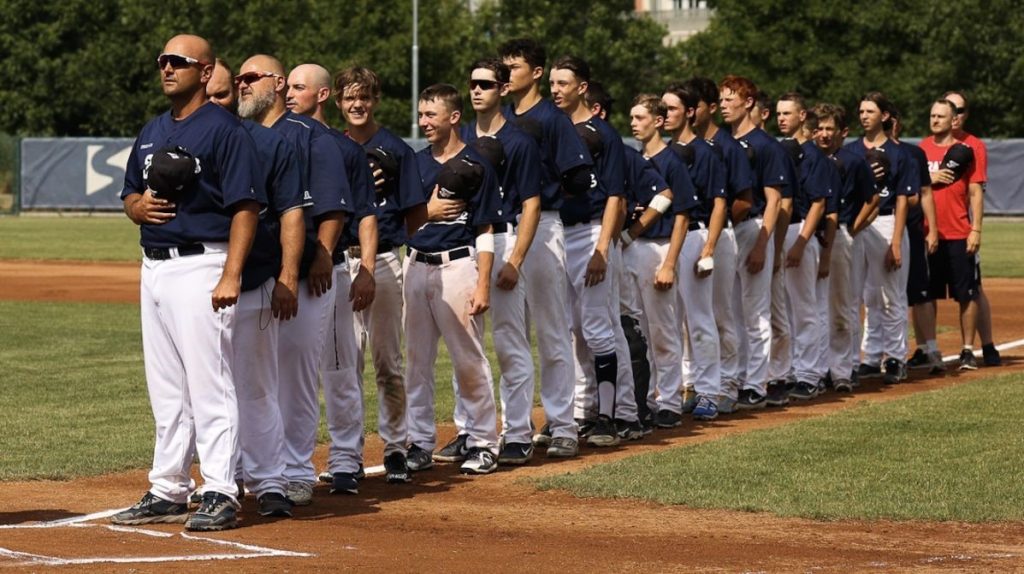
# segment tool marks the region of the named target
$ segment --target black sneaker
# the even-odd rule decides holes
[[[622,440],[638,440],[643,437],[643,429],[639,421],[627,421],[620,419],[615,419],[614,423],[617,435]]]
[[[806,401],[815,398],[818,394],[818,388],[817,384],[805,382],[798,382],[792,391],[789,392],[789,397],[796,400]]]
[[[612,419],[601,414],[595,422],[590,432],[587,437],[588,444],[592,446],[614,446],[619,444],[620,439]]]
[[[575,419],[578,430],[578,437],[581,439],[587,438],[592,432],[596,424],[596,419]]]
[[[925,369],[931,367],[931,360],[926,351],[921,348],[917,348],[912,356],[907,361],[907,367],[911,370]]]
[[[767,394],[765,398],[765,404],[768,406],[779,407],[789,405],[789,391],[787,387],[787,383],[783,380],[778,380],[767,384]]]
[[[198,510],[190,516],[184,527],[192,531],[218,531],[230,529],[237,527],[237,516],[238,504],[226,495],[214,491],[204,492],[202,503]]]
[[[905,363],[893,358],[888,358],[884,364],[884,368],[883,383],[889,385],[899,383],[907,378],[907,372]]]
[[[506,443],[499,454],[498,460],[500,464],[522,465],[528,463],[533,456],[534,448],[531,443]]]
[[[880,366],[862,363],[857,367],[858,379],[865,380],[878,377],[882,375],[882,370]]]
[[[682,425],[682,418],[680,414],[666,409],[659,410],[656,416],[655,423],[658,428],[668,429],[678,427]]]
[[[283,494],[275,492],[268,492],[258,498],[258,512],[261,516],[268,517],[291,517],[293,505],[289,499]]]
[[[358,482],[355,473],[341,472],[333,473],[333,479],[330,494],[358,494]]]
[[[393,452],[384,458],[385,479],[388,484],[403,484],[411,481],[410,473],[405,454],[401,452]]]
[[[470,435],[466,434],[460,434],[432,456],[434,462],[441,462],[452,463],[465,461],[469,452],[467,441]]]
[[[494,472],[498,466],[498,460],[491,451],[481,448],[471,448],[467,454],[464,462],[460,467],[461,474],[489,474]]]
[[[983,359],[983,364],[987,367],[997,367],[1002,365],[1000,353],[993,344],[982,345]]]
[[[641,417],[639,421],[641,426],[643,436],[648,436],[652,434],[656,425],[655,419],[655,415],[651,412],[647,411],[646,415]]]
[[[112,524],[127,525],[136,525],[160,523],[185,523],[188,519],[188,511],[187,504],[174,503],[160,498],[150,492],[146,492],[140,501],[131,507],[115,514],[111,518]]]
[[[415,472],[427,470],[433,467],[434,463],[430,452],[414,444],[407,449],[406,457],[408,469]]]
[[[963,371],[966,370],[977,370],[978,366],[977,361],[972,350],[967,349],[963,349],[960,354],[959,359],[959,370]]]
[[[541,448],[550,446],[552,439],[552,434],[549,422],[545,423],[539,432],[533,435],[532,440],[533,446]]]
[[[738,399],[735,407],[740,410],[750,410],[761,409],[766,406],[766,397],[752,389],[742,389],[739,393]]]

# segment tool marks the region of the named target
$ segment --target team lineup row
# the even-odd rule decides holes
[[[143,250],[141,307],[146,379],[157,429],[150,489],[138,503],[112,517],[116,524],[183,523],[194,531],[236,527],[239,498],[246,489],[256,497],[261,516],[290,516],[294,505],[310,504],[317,476],[312,461],[323,391],[330,442],[326,480],[334,493],[357,494],[363,466],[363,348],[370,346],[378,390],[386,482],[403,484],[438,461],[460,463],[465,474],[489,474],[501,465],[525,464],[542,447],[548,457],[576,457],[581,440],[600,448],[694,419],[814,398],[828,386],[848,393],[862,377],[880,373],[888,384],[906,379],[908,293],[921,345],[910,364],[938,370],[934,301],[950,294],[961,303],[965,343],[960,368],[975,368],[972,344],[980,290],[975,255],[980,242],[984,147],[962,131],[966,101],[949,93],[931,108],[932,136],[918,148],[896,140],[897,111],[880,92],[866,94],[857,111],[865,137],[843,147],[848,121],[842,108],[824,103],[810,108],[798,93],[780,96],[776,109],[781,142],[761,129],[771,107],[745,77],[696,78],[636,97],[628,113],[639,151],[628,147],[605,120],[612,104],[583,59],[565,55],[548,66],[543,47],[531,39],[512,40],[468,69],[469,100],[476,118],[464,123],[463,97],[452,84],[434,84],[419,94],[419,125],[430,146],[415,152],[373,118],[382,93],[379,79],[369,68],[351,67],[334,75],[314,63],[287,70],[271,55],[255,55],[234,72],[201,37],[180,34],[167,43],[157,62],[171,110],[146,124],[133,146],[122,195],[126,214],[139,225]],[[434,366],[442,337],[452,359],[458,438],[437,449]],[[483,333],[488,310],[500,373],[501,431]],[[537,376],[546,424],[535,433],[530,420]],[[326,105],[338,105],[347,131],[325,125]],[[193,456],[201,458],[202,489],[189,478]],[[534,374],[529,326],[534,327],[541,372]],[[986,361],[999,361],[983,324]],[[863,303],[867,318],[862,345],[860,311]],[[546,77],[552,98],[540,93]],[[189,514],[190,494],[200,506]]]

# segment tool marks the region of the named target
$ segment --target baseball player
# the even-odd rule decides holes
[[[295,318],[281,324],[278,349],[280,386],[279,402],[285,429],[284,457],[288,499],[297,505],[310,505],[316,476],[312,461],[320,413],[318,397],[319,368],[336,292],[333,253],[348,215],[352,214],[354,202],[347,178],[343,177],[344,159],[324,126],[287,110],[285,103],[287,88],[283,67],[277,59],[267,55],[254,55],[244,62],[236,79],[240,98],[239,113],[280,132],[294,147],[305,175],[306,237],[299,273],[298,312]]]
[[[866,159],[871,150],[869,162],[874,171],[880,199],[878,215],[865,232],[865,257],[868,263],[865,290],[868,324],[877,326],[878,335],[873,337],[870,331],[865,333],[863,347],[864,359],[858,370],[860,377],[882,374],[885,384],[893,384],[906,379],[906,332],[907,312],[906,291],[907,267],[904,263],[908,254],[905,225],[908,196],[919,193],[919,185],[911,158],[887,137],[885,129],[891,126],[891,103],[881,92],[869,92],[860,100],[859,116],[865,137],[846,145],[847,149]]]
[[[233,346],[236,354],[233,370],[239,407],[240,474],[236,475],[257,498],[261,516],[291,516],[292,503],[286,498],[285,466],[283,455],[284,428],[278,403],[279,381],[277,350],[279,335],[279,322],[291,319],[297,312],[298,277],[305,232],[303,210],[301,169],[295,151],[279,132],[251,121],[242,122],[255,143],[270,208],[262,215],[253,246],[242,275],[242,290],[237,307]],[[232,71],[218,58],[206,92],[214,103],[233,111],[237,108],[237,92],[234,87]]]
[[[589,188],[592,180],[592,162],[571,121],[561,111],[541,95],[540,84],[544,76],[546,53],[541,45],[530,39],[513,39],[500,46],[499,55],[510,70],[509,95],[512,101],[503,111],[507,118],[538,141],[544,168],[541,175],[541,213],[532,247],[527,253],[522,269],[530,321],[535,327],[540,366],[540,395],[547,422],[534,439],[534,445],[548,448],[548,456],[573,457],[578,452],[578,436],[573,414],[574,365],[571,358],[573,352],[567,315],[568,301],[564,229],[559,210],[563,202],[563,185],[577,195]]]
[[[360,345],[357,355],[357,376],[362,377],[364,349],[368,341],[371,349],[378,393],[378,431],[384,443],[384,461],[386,481],[390,483],[404,483],[410,480],[405,453],[407,435],[406,424],[406,406],[402,351],[403,275],[399,249],[406,241],[406,213],[423,208],[426,202],[421,186],[418,166],[412,149],[393,133],[377,123],[374,114],[381,97],[381,84],[376,72],[364,67],[350,67],[337,74],[334,81],[335,99],[347,125],[346,135],[361,145],[381,168],[376,177],[378,200],[377,204],[378,244],[374,276],[376,291],[373,303],[364,310],[354,315],[356,338]],[[354,258],[349,274],[355,277],[361,268],[359,247],[351,247],[348,254]]]
[[[331,493],[357,494],[362,461],[364,418],[361,378],[357,373],[359,346],[355,340],[354,315],[372,303],[375,295],[374,278],[378,237],[374,195],[373,177],[363,148],[340,132],[327,126],[323,109],[330,99],[331,77],[327,70],[317,64],[301,64],[289,73],[286,105],[292,112],[309,118],[326,127],[328,136],[340,149],[343,162],[334,175],[345,179],[350,190],[354,217],[347,222],[333,250],[334,274],[333,281],[337,293],[347,294],[346,298],[336,297],[326,336],[321,372],[325,401],[328,432],[331,438],[328,466],[333,478]],[[360,270],[354,277],[349,274],[348,250],[350,243],[358,240],[360,249]]]
[[[772,242],[783,196],[788,195],[791,181],[785,153],[778,142],[753,123],[750,114],[758,88],[748,79],[736,76],[727,76],[720,85],[722,118],[730,125],[733,136],[751,153],[753,204],[737,224],[734,211],[734,229],[738,250],[737,276],[741,302],[740,315],[744,319],[747,350],[746,377],[738,397],[737,409],[756,409],[765,407],[769,374],[768,364],[771,341],[771,314],[770,297],[775,248]]]
[[[957,140],[963,142],[974,150],[976,174],[980,174],[983,182],[987,182],[987,148],[982,140],[964,130],[964,126],[969,116],[969,108],[968,103],[963,93],[956,91],[948,91],[941,97],[948,100],[957,107],[957,113],[953,121],[953,133]],[[983,362],[987,366],[998,366],[1002,365],[1000,355],[993,342],[991,314],[991,307],[982,282],[979,269],[977,331],[982,343]],[[980,263],[980,252],[975,258]]]
[[[640,218],[622,234],[622,245],[628,246],[637,238],[626,259],[641,299],[647,338],[660,343],[651,349],[659,404],[656,424],[664,429],[680,425],[683,346],[693,347],[693,339],[682,340],[679,317],[685,317],[687,332],[691,333],[691,323],[686,313],[701,295],[706,295],[707,308],[710,312],[711,281],[691,286],[685,298],[678,295],[692,270],[696,274],[693,240],[687,247],[684,239],[699,229],[699,222],[690,215],[700,204],[686,162],[661,139],[659,131],[665,126],[666,106],[658,96],[645,94],[637,97],[631,110],[631,125],[634,136],[641,144],[643,153],[664,177],[670,188],[672,217],[661,217],[659,210],[664,204],[664,195],[652,197],[654,190],[636,189],[638,202],[647,206]],[[696,419],[709,420],[717,417],[717,408],[707,388],[700,388],[705,392],[693,412]],[[718,364],[717,356],[711,365],[694,356],[703,372]],[[699,377],[703,383],[712,378],[716,387],[720,379],[716,372],[713,377]],[[707,331],[717,333],[711,320],[700,336]],[[677,265],[683,268],[677,284]],[[715,339],[713,349],[717,355],[718,344]],[[702,271],[703,279],[709,274]]]
[[[711,119],[718,108],[720,93],[717,84],[709,78],[696,77],[687,81],[686,86],[699,95],[692,128],[697,136],[714,144],[721,153],[726,170],[725,181],[727,209],[726,227],[722,231],[714,250],[713,295],[713,312],[719,333],[722,392],[718,401],[718,413],[730,413],[734,411],[745,374],[745,361],[741,362],[741,333],[746,331],[738,312],[738,292],[735,288],[737,281],[737,249],[734,227],[748,217],[752,194],[752,180],[751,167],[745,151],[729,131],[720,129]],[[683,412],[691,411],[696,402],[696,393],[691,390],[689,396],[684,388]]]
[[[499,464],[525,464],[533,455],[531,420],[533,388],[533,364],[526,320],[526,288],[520,272],[535,235],[541,212],[540,188],[541,176],[540,150],[536,141],[506,120],[501,111],[501,97],[508,92],[509,68],[501,60],[491,58],[476,61],[471,65],[469,82],[471,103],[476,115],[476,122],[462,127],[462,139],[467,145],[478,148],[487,142],[496,143],[501,151],[499,165],[494,166],[498,174],[502,198],[502,221],[494,225],[495,248],[491,282],[491,311],[494,345],[501,370],[500,389],[502,408],[503,444],[499,454]]]
[[[643,435],[637,416],[631,371],[627,370],[628,376],[620,376],[629,362],[618,358],[618,349],[628,349],[618,316],[618,298],[614,297],[615,249],[613,239],[621,228],[620,211],[625,179],[623,146],[621,138],[606,122],[592,115],[583,97],[591,73],[586,61],[573,56],[565,56],[553,63],[549,77],[553,103],[561,109],[594,144],[589,145],[593,157],[596,144],[600,149],[594,168],[594,185],[584,194],[573,194],[564,201],[560,210],[566,238],[566,263],[569,279],[569,296],[577,358],[587,376],[587,381],[596,383],[598,418],[587,442],[595,447],[617,445],[620,438],[637,439]]]
[[[436,426],[434,420],[434,368],[439,338],[443,337],[450,354],[459,387],[459,396],[467,411],[466,426],[468,453],[459,471],[468,474],[489,474],[498,467],[498,441],[491,371],[483,347],[483,313],[489,308],[491,275],[495,245],[493,225],[501,222],[501,199],[497,177],[487,160],[460,139],[458,128],[462,113],[462,99],[455,87],[445,84],[434,84],[421,92],[419,100],[419,124],[430,146],[416,154],[425,195],[451,195],[465,202],[466,210],[451,221],[425,223],[410,237],[404,288],[406,336],[408,424],[410,445],[407,450],[409,468],[424,470],[433,466],[432,453],[436,443]]]
[[[683,158],[700,203],[691,209],[689,227],[679,264],[681,270],[679,290],[688,338],[688,356],[683,365],[684,385],[691,381],[700,398],[692,410],[694,418],[708,420],[717,416],[719,402],[734,402],[732,392],[724,389],[721,368],[719,333],[714,316],[714,255],[727,219],[726,189],[726,173],[720,150],[712,143],[698,137],[694,130],[700,97],[689,85],[672,84],[661,97],[667,112],[665,128],[672,137],[674,150]],[[674,417],[658,415],[671,423]]]
[[[794,186],[793,205],[784,245],[786,271],[784,275],[786,294],[788,298],[788,322],[791,326],[791,344],[792,370],[797,383],[788,393],[789,399],[808,400],[818,395],[819,382],[827,371],[827,365],[821,359],[820,342],[827,331],[824,326],[825,316],[820,313],[818,282],[820,244],[815,235],[825,216],[827,202],[831,200],[836,176],[832,162],[808,138],[803,126],[807,118],[807,110],[802,96],[794,91],[779,96],[776,110],[778,127],[783,136],[792,138],[800,155],[797,164],[799,185]]]
[[[936,205],[936,221],[939,238],[938,247],[928,260],[930,275],[929,295],[934,299],[945,298],[947,294],[959,303],[962,346],[959,361],[959,370],[977,370],[972,343],[977,320],[979,294],[976,255],[980,246],[983,214],[983,176],[977,172],[973,149],[958,142],[953,134],[953,119],[957,114],[957,107],[949,100],[941,99],[932,104],[929,124],[932,135],[921,141],[921,148],[926,154]]]
[[[125,212],[140,228],[143,259],[141,275],[141,318],[147,385],[157,429],[150,488],[137,504],[110,517],[114,524],[183,523],[188,530],[221,530],[237,526],[238,492],[234,480],[238,439],[238,408],[232,376],[235,306],[240,294],[242,270],[252,244],[260,210],[267,200],[256,170],[256,156],[252,141],[233,114],[207,101],[206,88],[214,69],[214,53],[205,39],[190,34],[171,37],[157,60],[164,94],[170,100],[170,110],[145,124],[131,150],[122,194]],[[191,517],[187,513],[193,440],[202,462],[201,471],[205,485],[202,503]]]
[[[852,392],[856,382],[856,369],[860,352],[859,336],[861,303],[866,269],[861,232],[869,225],[879,199],[871,170],[863,159],[841,145],[849,133],[845,110],[839,106],[831,104],[819,104],[812,109],[819,120],[815,142],[836,164],[842,183],[838,196],[837,215],[837,228],[831,241],[829,304],[829,372],[836,392]]]

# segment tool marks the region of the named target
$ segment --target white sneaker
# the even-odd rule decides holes
[[[296,506],[301,506],[310,505],[312,501],[313,491],[313,485],[305,482],[289,482],[287,485],[286,494],[287,498]]]
[[[466,459],[460,468],[460,472],[464,474],[488,474],[494,472],[498,466],[498,461],[496,456],[488,450],[479,448],[472,448],[468,454]]]

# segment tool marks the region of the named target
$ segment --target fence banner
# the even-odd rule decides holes
[[[122,210],[122,205],[119,196],[123,184],[124,172],[133,140],[118,138],[24,138],[21,143],[21,209],[26,210]],[[985,140],[989,153],[988,181],[985,203],[986,215],[1024,215],[1024,168],[1024,139],[1002,140]],[[422,149],[427,143],[423,140],[406,140],[416,150]],[[635,145],[634,139],[626,138],[627,145]]]

